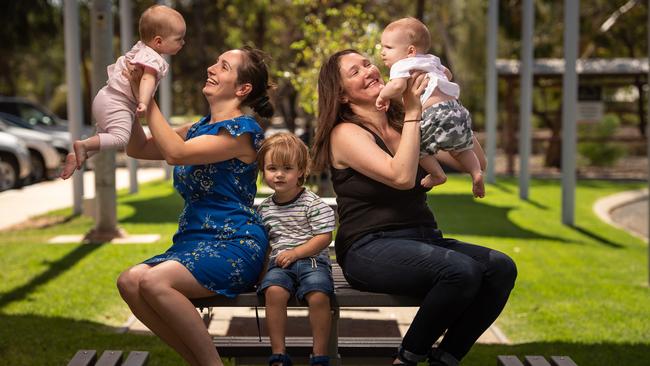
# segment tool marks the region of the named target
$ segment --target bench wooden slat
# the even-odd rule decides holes
[[[344,277],[340,266],[336,263],[332,263],[333,276],[335,291],[335,295],[332,299],[332,307],[407,307],[411,306],[415,307],[420,306],[422,299],[418,297],[394,295],[361,291],[353,289],[347,282]],[[191,300],[195,306],[200,308],[211,307],[247,307],[264,306],[264,296],[258,296],[255,292],[247,292],[241,294],[234,298],[228,298],[224,296],[217,295],[205,298]],[[294,296],[288,303],[288,307],[307,307],[306,302],[299,302]]]
[[[551,366],[551,365],[543,356],[535,355],[526,355],[524,358],[526,366]]]
[[[577,366],[577,365],[570,357],[566,356],[551,356],[551,363],[555,366]]]
[[[118,350],[105,350],[100,357],[95,365],[96,366],[116,366],[121,364],[123,352]]]
[[[94,365],[97,358],[97,352],[94,350],[78,350],[68,364],[68,366],[89,366]]]
[[[507,355],[500,355],[498,356],[497,357],[497,366],[524,366],[522,362],[515,356]]]
[[[122,366],[144,366],[147,364],[149,357],[149,353],[144,351],[131,351]]]

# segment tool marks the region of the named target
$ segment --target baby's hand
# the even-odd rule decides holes
[[[377,98],[375,107],[376,105],[377,110],[387,112],[390,105],[390,100],[386,100],[380,96]]]
[[[295,251],[291,249],[287,250],[285,250],[281,252],[277,255],[275,259],[276,265],[281,266],[279,267],[285,268],[289,267],[292,263],[299,259]]]
[[[140,118],[145,117],[147,110],[147,106],[143,103],[141,102],[137,104],[136,115]]]

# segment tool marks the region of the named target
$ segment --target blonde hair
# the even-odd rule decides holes
[[[160,36],[165,37],[171,34],[174,30],[169,19],[170,16],[177,16],[184,22],[182,15],[172,8],[162,5],[153,5],[146,9],[142,14],[139,20],[139,35],[141,40],[146,43],[152,40],[156,36]]]
[[[258,169],[263,172],[266,161],[265,161],[267,153],[271,153],[270,158],[273,162],[284,165],[295,164],[299,170],[303,173],[299,178],[298,183],[302,187],[309,173],[310,165],[310,158],[307,146],[295,135],[291,133],[277,133],[266,139],[264,141],[258,153],[257,158]]]
[[[431,45],[431,37],[427,26],[417,19],[412,17],[407,17],[392,22],[385,27],[384,32],[397,30],[406,32],[409,42],[414,45],[418,53],[427,53]]]

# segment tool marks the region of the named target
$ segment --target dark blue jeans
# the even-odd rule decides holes
[[[410,361],[423,360],[436,340],[446,331],[439,348],[460,360],[465,356],[478,338],[493,322],[505,306],[517,274],[515,263],[506,255],[495,250],[442,237],[440,230],[426,227],[376,232],[365,236],[353,244],[346,254],[342,264],[345,277],[352,286],[360,290],[385,293],[422,296],[422,303],[402,342],[402,347],[410,357]]]

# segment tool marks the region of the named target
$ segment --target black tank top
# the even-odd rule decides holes
[[[347,251],[355,241],[368,234],[378,231],[390,230],[421,226],[437,228],[435,217],[429,208],[426,201],[426,190],[418,183],[427,174],[422,168],[418,167],[415,187],[408,190],[402,190],[396,189],[374,180],[350,168],[338,169],[331,167],[333,187],[337,197],[339,224],[335,242],[337,261],[343,264]],[[392,156],[391,152],[379,136],[365,127],[361,126],[374,136],[376,144],[384,151]]]

